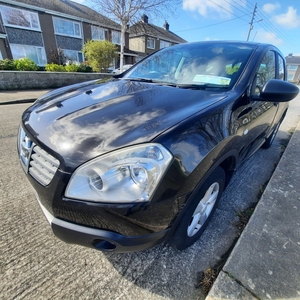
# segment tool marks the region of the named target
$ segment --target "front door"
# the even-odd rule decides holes
[[[258,148],[261,146],[265,139],[266,134],[270,131],[274,121],[278,107],[278,103],[270,101],[256,101],[255,97],[259,97],[263,87],[268,80],[276,78],[276,53],[270,50],[265,54],[260,63],[257,70],[252,84],[250,100],[250,105],[251,109],[250,114],[251,123],[249,127],[248,138],[250,134],[250,136],[253,141],[250,150],[250,154],[254,152]]]

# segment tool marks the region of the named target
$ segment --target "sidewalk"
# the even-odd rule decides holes
[[[297,127],[274,173],[245,230],[236,245],[205,300],[238,299],[300,299],[300,154],[300,122]]]
[[[51,89],[47,89],[45,90],[22,90],[4,91],[0,91],[0,105],[8,104],[12,103],[21,102],[32,102],[34,101],[41,96],[45,94],[49,91],[51,91]]]

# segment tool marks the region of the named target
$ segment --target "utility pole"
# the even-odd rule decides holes
[[[257,8],[257,3],[255,3],[255,6],[253,11],[251,20],[248,33],[247,40],[248,42],[250,35],[250,33],[253,28],[253,23],[255,16]]]

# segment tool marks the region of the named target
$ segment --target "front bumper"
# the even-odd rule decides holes
[[[178,202],[182,199],[174,197],[173,181],[162,188],[159,197],[149,205],[140,204],[128,205],[93,203],[64,198],[65,189],[70,179],[71,173],[67,173],[60,169],[58,156],[49,149],[43,150],[44,146],[20,128],[18,143],[18,148],[21,164],[32,187],[43,212],[51,226],[55,235],[67,243],[77,244],[103,251],[124,252],[141,251],[152,247],[167,239],[171,231],[173,220],[181,206]],[[165,197],[167,188],[169,197]],[[49,169],[49,172],[44,171]]]
[[[169,230],[164,231],[143,236],[125,236],[109,231],[92,228],[70,223],[59,219],[54,218],[54,219],[51,225],[53,231],[56,236],[65,242],[68,243],[81,245],[86,247],[90,247],[98,250],[110,252],[116,252],[120,253],[142,251],[152,247],[164,241]]]
[[[141,236],[125,236],[111,231],[98,229],[80,225],[65,221],[54,217],[41,203],[37,195],[37,200],[44,214],[51,226],[54,233],[58,238],[67,243],[76,244],[102,251],[121,253],[130,252],[142,251],[161,243],[166,239],[169,229],[155,233]]]

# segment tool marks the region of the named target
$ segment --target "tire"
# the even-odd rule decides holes
[[[266,149],[270,148],[273,143],[274,140],[276,136],[282,121],[282,118],[277,124],[271,135],[267,138],[265,142],[263,143],[262,148]]]
[[[197,241],[207,226],[215,210],[220,199],[225,186],[225,172],[221,167],[217,167],[193,197],[189,205],[169,242],[179,250],[183,250],[187,248]]]

